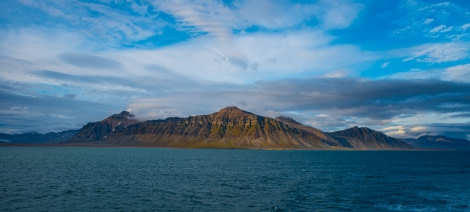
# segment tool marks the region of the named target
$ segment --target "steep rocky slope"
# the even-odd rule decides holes
[[[115,132],[125,128],[128,126],[140,122],[134,118],[133,120],[133,115],[126,111],[124,111],[119,114],[115,114],[99,122],[91,122],[87,124],[79,130],[79,132],[74,135],[71,139],[66,142],[69,143],[82,143],[97,142],[99,143],[107,137]]]
[[[287,123],[270,118],[256,115],[239,109],[235,107],[228,107],[209,115],[192,116],[187,118],[170,118],[162,120],[147,121],[131,125],[126,128],[121,128],[110,134],[99,142],[105,143],[141,145],[150,146],[175,147],[200,148],[204,147],[215,148],[264,148],[268,149],[279,148],[295,149],[314,148],[326,148],[328,142],[320,132],[319,134],[291,126]]]
[[[399,139],[388,136],[381,132],[375,131],[365,127],[358,128],[360,127],[355,127],[344,130],[328,133],[337,139],[342,141],[344,143],[348,143],[352,148],[357,149],[399,149],[410,148],[410,146],[405,142]]]

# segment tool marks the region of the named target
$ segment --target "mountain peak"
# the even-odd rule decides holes
[[[134,114],[129,113],[131,112],[125,111],[120,112],[122,113],[112,115],[111,117],[122,118],[127,117],[132,118],[130,117],[134,117]]]
[[[122,112],[118,114],[114,114],[110,116],[103,120],[104,121],[114,121],[118,120],[119,121],[126,120],[130,119],[134,117],[134,114],[129,113],[131,112],[126,111],[122,111]]]
[[[373,130],[367,127],[361,127],[355,126],[348,129],[342,131],[346,131],[359,132],[372,133],[377,133],[378,131]]]
[[[235,106],[228,106],[230,107],[226,107],[211,115],[227,117],[232,118],[242,116],[250,116],[255,114],[242,110],[239,108]]]
[[[354,148],[359,149],[389,149],[391,148],[402,149],[411,148],[408,144],[400,140],[386,135],[380,131],[376,131],[366,127],[361,127],[355,126],[348,129],[329,133],[330,135],[340,139],[344,139],[348,141]]]
[[[137,120],[133,119],[134,115],[127,111],[122,111],[122,112],[118,114],[114,114],[105,119],[100,122],[105,123],[106,123],[110,124],[113,128],[121,124],[127,126],[138,122]]]
[[[236,111],[238,112],[242,111],[244,111],[239,108],[235,106],[229,106],[224,108],[223,108],[218,111],[221,112],[231,112]]]

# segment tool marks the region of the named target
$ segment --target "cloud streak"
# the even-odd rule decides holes
[[[122,65],[118,62],[114,60],[98,56],[91,55],[78,53],[62,53],[59,57],[65,62],[78,67],[84,68],[111,69],[120,69]]]
[[[131,11],[125,10],[118,10],[110,5],[103,4],[105,2],[86,3],[81,1],[73,0],[65,2],[61,1],[56,1],[40,2],[28,0],[20,0],[21,3],[27,6],[38,9],[48,14],[51,20],[45,23],[52,22],[59,22],[62,26],[74,31],[79,34],[83,34],[91,40],[98,40],[98,42],[105,42],[113,46],[117,46],[121,42],[127,43],[148,38],[158,33],[158,29],[166,24],[155,17],[156,15],[149,12],[143,8],[149,8],[152,4],[144,3],[140,4],[136,3],[127,3],[123,6],[133,9]]]
[[[427,44],[422,46],[414,47],[411,51],[411,56],[405,59],[405,61],[415,60],[419,62],[436,63],[451,62],[460,60],[465,59],[469,57],[469,53],[470,51],[468,43],[445,43],[441,44]]]
[[[0,103],[0,117],[1,115],[0,126],[3,133],[17,133],[30,132],[34,131],[43,133],[52,131],[57,132],[72,129],[78,129],[90,121],[97,121],[97,119],[104,118],[103,114],[115,112],[116,108],[109,105],[63,97],[64,98],[45,95],[38,96],[23,95],[6,92],[2,89],[0,92],[0,97],[2,100]],[[86,109],[86,113],[82,112]]]

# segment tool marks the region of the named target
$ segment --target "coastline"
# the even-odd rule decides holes
[[[0,142],[0,148],[3,147],[76,147],[111,148],[150,148],[173,149],[201,149],[224,150],[253,150],[276,151],[470,151],[470,149],[454,149],[432,148],[419,148],[411,147],[413,148],[381,149],[363,149],[341,148],[234,148],[212,147],[171,147],[152,145],[130,145],[108,144],[86,143],[52,143],[45,144],[23,143],[16,143]]]

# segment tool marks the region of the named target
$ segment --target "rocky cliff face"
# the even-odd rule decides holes
[[[381,134],[381,136],[365,135],[370,132],[363,132],[362,137],[353,137],[357,134],[345,135],[337,132],[329,134],[314,128],[303,125],[292,119],[280,117],[275,119],[256,115],[242,110],[236,107],[228,107],[209,115],[192,116],[185,118],[168,118],[164,120],[157,120],[141,122],[131,119],[131,115],[125,112],[110,117],[102,121],[88,124],[68,142],[73,143],[84,143],[88,142],[97,143],[119,145],[173,147],[196,148],[237,148],[282,149],[305,149],[356,148],[377,148],[381,149],[398,148],[402,145],[405,149],[408,145]],[[361,145],[361,139],[366,139],[367,144]]]
[[[228,107],[209,115],[193,116],[186,118],[169,118],[164,120],[148,121],[132,125],[126,128],[120,129],[100,142],[118,144],[127,144],[151,146],[172,147],[207,148],[259,148],[274,149],[281,148],[286,149],[325,148],[328,141],[311,131],[296,128],[287,123],[270,118],[256,115],[239,109],[235,107]]]
[[[133,120],[133,115],[126,111],[124,111],[119,114],[115,114],[99,122],[91,122],[86,125],[77,133],[69,140],[66,142],[71,143],[79,143],[96,142],[100,143],[109,136],[118,131],[128,126],[140,122],[134,118]]]

